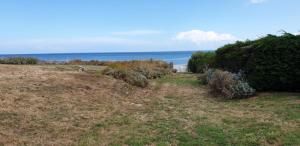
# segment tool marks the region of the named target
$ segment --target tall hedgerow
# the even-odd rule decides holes
[[[270,90],[291,91],[300,90],[300,36],[287,33],[280,36],[270,35],[253,41],[237,42],[234,44],[226,45],[216,51],[216,66],[225,70],[233,72],[238,72],[239,70],[243,70],[246,76],[247,81],[254,87],[259,90]]]
[[[289,91],[296,90],[300,90],[300,36],[297,36],[287,33],[279,37],[271,35],[256,41],[246,65],[245,70],[247,73],[247,77],[251,84],[258,89],[263,90],[285,90]]]
[[[234,72],[238,72],[241,70],[243,70],[248,59],[250,54],[249,53],[250,50],[253,45],[253,42],[248,40],[244,42],[240,41],[237,41],[237,42],[233,44],[229,44],[222,47],[216,50],[216,54],[215,61],[217,67],[229,71]]]

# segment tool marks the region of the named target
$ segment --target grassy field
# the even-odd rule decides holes
[[[165,146],[174,145],[190,146],[207,145],[250,145],[300,145],[300,93],[260,93],[253,98],[231,101],[211,96],[207,88],[198,83],[195,74],[175,74],[151,81],[150,85],[144,89],[132,86],[108,76],[101,75],[102,67],[88,66],[86,72],[78,72],[77,66],[24,66],[0,65],[0,145],[79,145],[83,146],[94,145],[128,145],[132,146],[149,145]]]

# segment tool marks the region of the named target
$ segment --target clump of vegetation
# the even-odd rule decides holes
[[[28,58],[26,57],[11,57],[9,58],[1,58],[0,60],[0,64],[17,64],[21,65],[30,64],[36,64],[40,61],[38,59],[29,57]]]
[[[240,74],[234,74],[227,71],[216,70],[213,72],[207,73],[206,79],[209,87],[212,92],[223,96],[228,99],[235,99],[246,98],[254,95],[255,93],[255,89],[254,89],[244,80]]]
[[[142,74],[131,70],[126,69],[122,69],[110,68],[111,67],[104,69],[104,74],[112,76],[117,79],[121,79],[130,84],[133,85],[140,87],[146,87],[148,85],[148,81],[146,77]]]
[[[271,90],[292,91],[296,91],[300,90],[300,36],[287,33],[282,34],[284,35],[278,36],[270,35],[253,41],[237,42],[234,44],[226,45],[216,51],[216,63],[217,67],[221,68],[228,71],[234,72],[238,72],[239,70],[243,70],[250,85],[254,87],[258,90]]]
[[[189,59],[188,64],[188,70],[189,72],[198,73],[203,73],[209,68],[214,66],[215,56],[215,52],[197,52],[192,55],[193,56]]]
[[[102,72],[106,75],[109,75],[115,77],[113,78],[121,79],[130,84],[133,85],[141,87],[146,87],[148,84],[148,79],[156,79],[171,73],[172,71],[172,67],[168,64],[166,62],[149,60],[150,61],[133,61],[113,62],[108,62],[104,65],[109,66]]]

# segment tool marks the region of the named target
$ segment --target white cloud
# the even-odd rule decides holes
[[[116,35],[129,35],[133,36],[140,35],[147,35],[156,34],[160,34],[161,32],[157,30],[132,30],[130,31],[126,31],[114,32],[111,34]]]
[[[178,33],[175,38],[175,40],[182,41],[191,42],[197,44],[205,43],[210,42],[224,42],[237,40],[237,38],[230,34],[225,34],[217,33],[213,31],[209,31],[195,30],[189,30],[191,31],[182,32]]]
[[[250,3],[253,4],[258,4],[266,2],[268,0],[250,0]]]

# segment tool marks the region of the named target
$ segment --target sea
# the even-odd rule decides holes
[[[68,53],[46,54],[6,54],[0,55],[0,58],[13,57],[33,57],[41,60],[48,61],[68,61],[78,59],[86,61],[92,60],[107,61],[119,61],[140,60],[147,60],[151,59],[156,60],[162,60],[174,64],[174,68],[178,70],[179,72],[183,72],[186,70],[186,66],[188,61],[191,56],[195,51],[173,51],[171,52],[130,52],[108,53]]]

